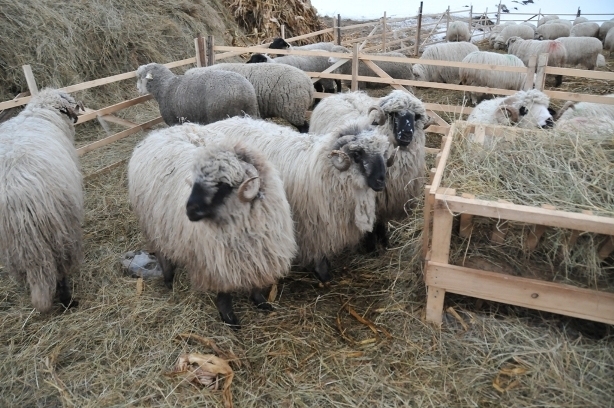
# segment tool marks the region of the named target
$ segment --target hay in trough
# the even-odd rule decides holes
[[[458,193],[473,193],[477,199],[503,200],[516,204],[539,207],[545,204],[553,206],[558,210],[571,212],[590,211],[595,215],[614,217],[614,141],[610,135],[586,134],[577,132],[543,131],[526,131],[503,128],[502,135],[482,145],[456,135],[441,186],[456,188]],[[581,233],[574,245],[569,245],[572,230],[549,227],[535,249],[526,246],[532,226],[520,223],[508,222],[476,218],[470,239],[455,238],[450,261],[465,266],[477,259],[491,263],[486,269],[499,268],[519,275],[570,283],[583,287],[614,291],[614,280],[612,258],[604,260],[598,256],[599,247],[610,238],[590,233]],[[494,228],[507,231],[504,243],[493,243],[490,237]]]

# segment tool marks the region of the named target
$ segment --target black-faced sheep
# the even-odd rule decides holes
[[[165,283],[172,288],[175,266],[185,266],[194,291],[217,291],[216,305],[224,322],[238,327],[239,321],[233,311],[231,291],[251,291],[251,299],[259,308],[270,310],[262,291],[288,273],[296,248],[290,210],[278,172],[267,160],[254,150],[237,144],[224,142],[224,136],[201,125],[189,123],[152,132],[134,150],[128,166],[129,197],[143,233],[156,253],[163,270]]]
[[[231,71],[244,76],[253,86],[256,93],[260,118],[280,117],[286,120],[293,125],[301,132],[307,132],[309,126],[305,119],[306,112],[313,103],[313,87],[310,77],[303,71],[290,65],[280,64],[267,65],[257,64],[224,63],[205,68],[194,68],[187,71],[186,75],[200,72],[204,70],[222,70]]]
[[[602,43],[597,38],[591,37],[565,37],[557,39],[565,46],[566,52],[566,65],[573,67],[580,65],[589,70],[594,70],[597,65],[597,59],[603,49]]]
[[[242,75],[227,71],[208,71],[198,75],[175,75],[166,66],[155,63],[139,66],[136,72],[137,80],[137,89],[142,94],[151,93],[159,105],[161,116],[168,126],[185,122],[205,124],[221,120],[230,116],[248,115],[258,117],[258,107],[255,90],[249,81]]]
[[[54,89],[44,89],[33,97],[21,113],[0,126],[0,172],[2,179],[0,186],[0,260],[10,273],[20,280],[26,280],[30,287],[32,304],[39,312],[46,312],[51,309],[56,292],[62,304],[67,307],[71,304],[71,292],[66,278],[80,264],[82,257],[82,223],[84,215],[82,181],[77,154],[73,142],[79,104],[68,94]]]
[[[305,266],[315,264],[315,273],[323,283],[332,279],[329,270],[329,258],[346,248],[356,246],[365,233],[372,230],[375,220],[375,193],[383,190],[386,182],[386,162],[389,157],[389,141],[368,123],[350,123],[325,135],[301,134],[289,127],[277,125],[266,121],[247,118],[230,118],[207,126],[212,130],[217,131],[230,141],[242,141],[251,147],[258,149],[279,169],[295,223],[297,242],[299,246],[298,262]]]
[[[448,42],[459,42],[463,41],[467,42],[471,40],[471,33],[468,25],[466,22],[458,21],[454,21],[449,23],[445,37]]]
[[[515,90],[521,90],[526,80],[526,73],[497,71],[486,69],[478,69],[459,67],[460,84],[471,86],[477,86]],[[483,64],[487,66],[492,66],[496,65],[501,66],[524,67],[525,66],[519,58],[513,55],[482,51],[476,51],[467,55],[462,62],[469,63]],[[474,105],[487,97],[487,94],[481,93],[471,92],[470,97]]]
[[[423,103],[412,94],[397,89],[386,96],[374,99],[363,92],[351,92],[340,94],[324,99],[313,111],[310,122],[310,133],[325,134],[347,122],[361,120],[379,125],[378,130],[388,137],[392,149],[397,149],[394,163],[387,169],[386,189],[376,197],[377,213],[376,223],[372,233],[367,234],[365,241],[368,250],[374,250],[378,241],[387,247],[386,228],[388,221],[404,218],[422,194],[425,165],[425,137],[424,128],[428,118]]]
[[[516,55],[528,67],[530,57],[534,55],[538,56],[543,53],[549,53],[547,65],[554,67],[563,67],[566,61],[567,53],[564,45],[558,40],[546,40],[542,41],[536,40],[524,40],[517,37],[511,37],[508,41],[508,54]],[[555,85],[560,86],[562,82],[562,75],[556,75]]]
[[[469,53],[480,50],[476,45],[466,42],[460,42],[456,43],[441,43],[428,46],[424,51],[420,59],[429,60],[456,61],[461,62]],[[422,81],[458,84],[460,80],[458,67],[450,67],[421,64],[414,64],[412,68],[415,80]]]

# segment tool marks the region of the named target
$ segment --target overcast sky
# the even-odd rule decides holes
[[[420,1],[396,0],[311,0],[312,5],[318,10],[318,14],[322,16],[332,16],[340,14],[342,18],[367,19],[382,17],[385,10],[388,17],[412,17],[417,15]],[[590,20],[608,20],[614,17],[614,3],[609,0],[579,0],[575,2],[567,0],[531,0],[535,3],[523,5],[521,0],[503,0],[502,2],[511,12],[536,14],[540,9],[543,14],[557,14],[562,18],[573,20],[580,5],[582,15],[593,13],[608,13],[608,16],[585,16]],[[483,13],[488,7],[489,13],[497,10],[498,0],[480,0],[476,1],[462,0],[453,1],[445,0],[431,0],[423,2],[423,13],[440,13],[446,10],[449,4],[451,11],[469,10],[468,6],[473,5],[473,13]],[[516,16],[512,19],[526,19],[532,16]],[[560,14],[573,14],[573,16],[564,16]],[[505,20],[505,13],[502,13],[502,19]],[[512,8],[517,6],[518,10]]]

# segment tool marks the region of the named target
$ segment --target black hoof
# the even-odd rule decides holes
[[[322,283],[326,283],[331,281],[332,277],[330,273],[330,263],[327,258],[323,258],[318,262],[316,264],[314,274]]]

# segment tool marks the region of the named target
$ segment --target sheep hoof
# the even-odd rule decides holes
[[[239,320],[235,314],[233,310],[232,303],[232,295],[229,293],[220,292],[217,296],[216,301],[216,306],[219,312],[221,318],[223,322],[230,326],[235,330],[240,328],[240,324]]]
[[[332,277],[329,272],[330,268],[330,263],[327,258],[323,257],[320,261],[316,263],[315,270],[314,272],[316,276],[322,283],[326,283],[332,280]]]
[[[251,293],[250,298],[256,307],[261,310],[268,311],[274,311],[273,307],[267,300],[263,293],[262,289],[253,289]]]

